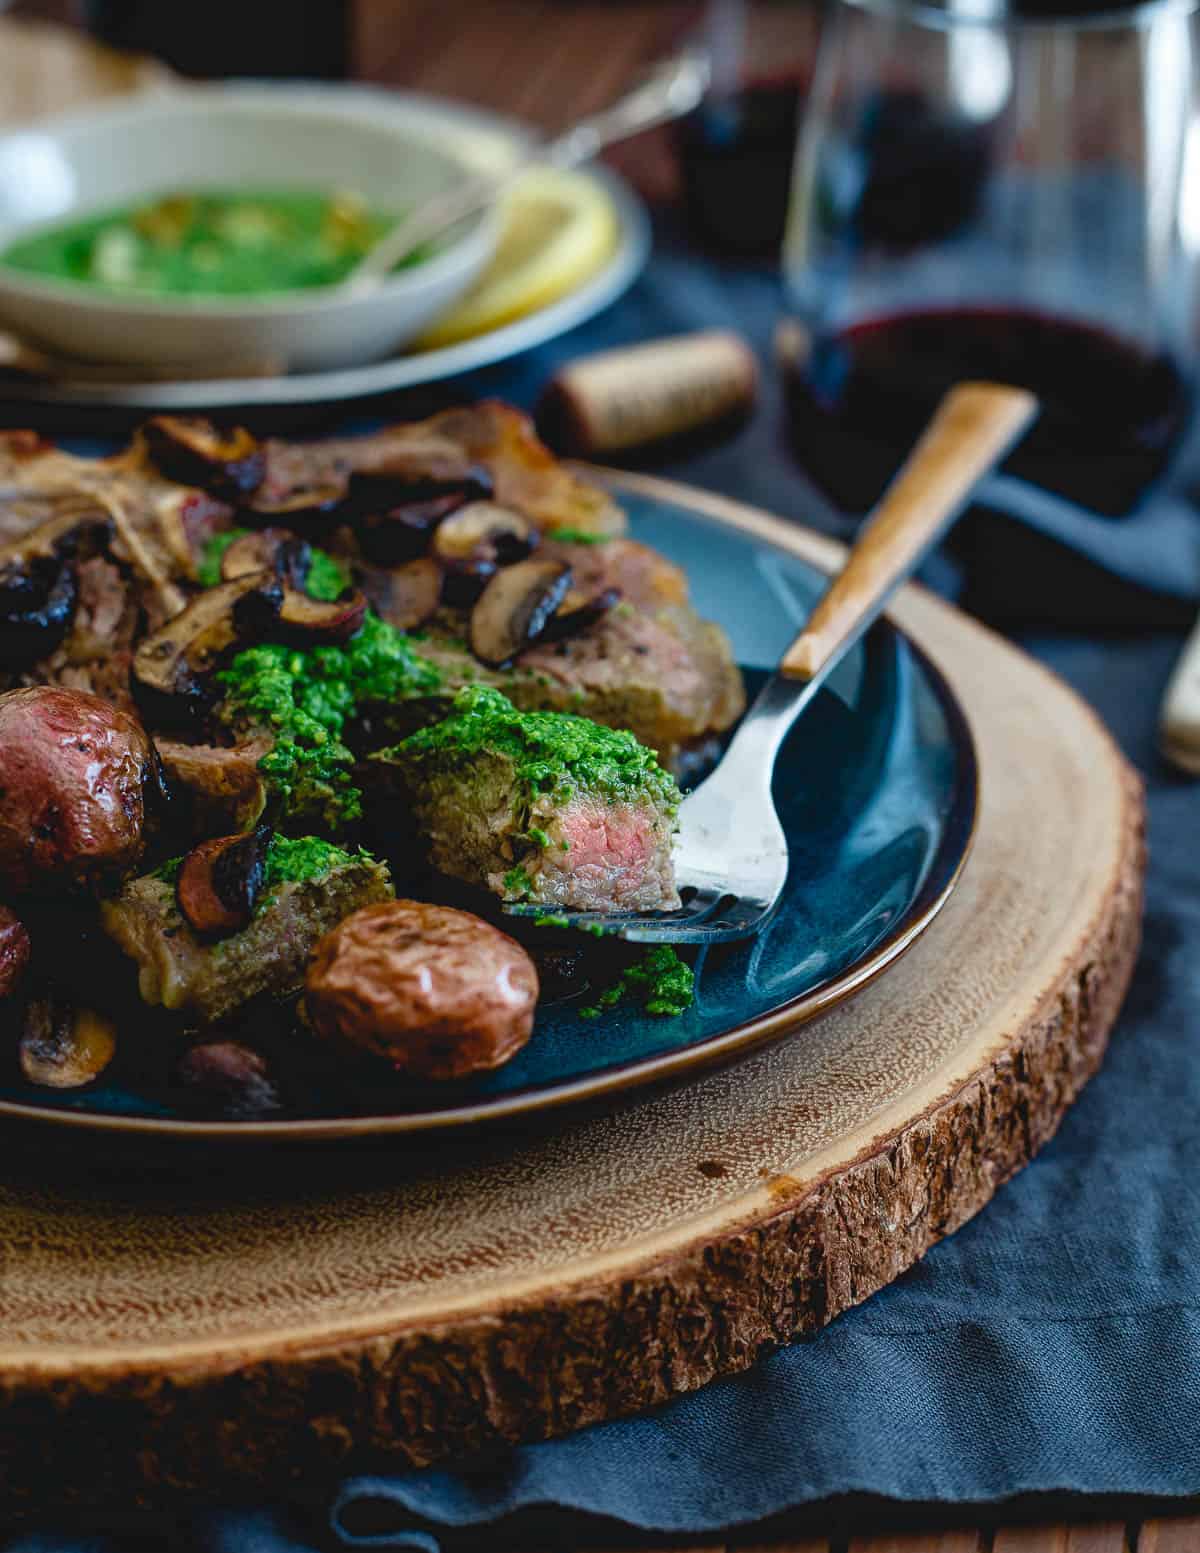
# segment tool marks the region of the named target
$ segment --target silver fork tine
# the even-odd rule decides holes
[[[677,875],[680,890],[697,892],[677,913],[631,916],[567,913],[570,924],[616,933],[634,942],[714,943],[753,935],[779,905],[788,875],[788,847],[772,798],[772,773],[782,741],[826,678],[877,618],[891,596],[941,538],[975,486],[1023,433],[1037,413],[1038,400],[1026,391],[997,384],[967,383],[951,389],[810,617],[743,720],[716,771],[681,804]]]

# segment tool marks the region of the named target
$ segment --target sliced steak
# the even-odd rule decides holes
[[[731,726],[745,708],[744,687],[725,632],[701,619],[687,601],[687,581],[681,569],[645,545],[623,537],[598,544],[566,544],[547,540],[538,554],[567,560],[573,570],[575,591],[587,598],[615,588],[621,601],[577,635],[527,648],[508,669],[494,670],[481,663],[464,647],[470,621],[467,611],[444,609],[422,627],[419,654],[436,665],[444,680],[440,692],[409,701],[368,708],[363,726],[350,739],[358,748],[372,748],[396,740],[443,715],[452,698],[466,685],[483,684],[502,690],[520,709],[570,712],[629,732],[658,753],[664,765],[676,769],[688,754]]]
[[[674,819],[645,800],[629,803],[615,802],[603,795],[581,793],[556,810],[535,804],[532,818],[544,828],[549,841],[535,853],[526,853],[523,865],[530,880],[528,898],[547,905],[573,909],[642,911],[675,909],[679,905],[671,854]],[[505,878],[494,871],[487,882],[494,891],[501,892]]]
[[[391,898],[393,891],[383,864],[343,854],[347,860],[315,878],[275,885],[248,928],[216,943],[202,943],[192,932],[177,907],[174,883],[158,874],[145,875],[127,884],[119,895],[100,907],[104,932],[137,964],[139,990],[145,1003],[185,1012],[204,1023],[216,1021],[258,994],[285,995],[301,986],[309,954],[322,936],[358,907]]]
[[[390,775],[407,801],[436,870],[510,899],[578,909],[654,910],[678,906],[670,854],[679,793],[670,777],[630,734],[596,726],[582,718],[553,713],[520,713],[496,691],[476,686],[457,696],[449,717],[373,758]]]
[[[428,429],[461,445],[472,459],[488,467],[495,481],[495,498],[500,504],[514,507],[547,530],[562,527],[595,533],[622,534],[626,526],[625,514],[609,494],[559,461],[539,439],[528,416],[499,400],[484,400],[474,405],[445,411],[423,423]]]
[[[559,462],[537,437],[529,419],[519,411],[498,401],[485,401],[473,407],[445,411],[425,421],[388,427],[366,437],[332,439],[304,444],[270,441],[265,444],[267,467],[261,492],[273,500],[353,472],[385,473],[393,466],[407,473],[423,468],[438,479],[448,479],[478,463],[484,465],[492,476],[496,501],[515,508],[545,529],[564,528],[607,534],[621,534],[626,526],[623,513],[612,497]]]
[[[597,543],[566,542],[547,537],[540,550],[541,556],[565,561],[572,568],[574,589],[586,596],[592,596],[614,588],[623,601],[639,609],[652,610],[665,606],[685,605],[688,601],[688,580],[683,569],[649,546],[628,537],[617,536]]]
[[[744,689],[723,630],[700,619],[687,605],[645,614],[611,611],[584,634],[559,643],[532,647],[519,658],[509,695],[522,707],[570,710],[616,728],[629,729],[641,742],[656,750],[664,764],[673,768],[683,752],[733,724],[744,708]]]
[[[621,536],[625,518],[611,498],[564,466],[538,441],[526,416],[493,400],[366,436],[303,444],[268,442],[265,491],[276,496],[351,472],[425,466],[444,477],[482,463],[495,481],[495,500],[522,512],[546,530],[572,529],[606,537],[598,544],[546,539],[539,554],[570,563],[576,596],[595,597],[615,588],[621,601],[572,637],[530,647],[505,671],[488,670],[460,645],[469,635],[464,611],[441,610],[420,650],[444,672],[443,690],[398,705],[370,707],[346,736],[357,750],[377,748],[440,716],[461,686],[478,682],[502,688],[521,708],[576,712],[630,731],[673,766],[733,722],[745,705],[741,682],[722,631],[700,620],[688,603],[683,571],[649,548]],[[85,489],[115,498],[154,565],[178,593],[193,584],[198,545],[232,520],[231,510],[198,492],[165,480],[150,465],[140,439],[115,459],[87,460],[60,451],[29,433],[0,434],[0,485],[13,487],[27,507],[0,512],[0,522],[35,525],[49,496]],[[126,707],[131,639],[140,608],[151,631],[171,612],[162,588],[149,587],[119,535],[111,551],[120,564],[131,602],[103,652],[82,645],[105,640],[104,611],[94,596],[84,602],[80,634],[31,677],[90,688]],[[121,579],[100,561],[88,582],[90,594]]]
[[[675,769],[688,752],[730,727],[745,708],[744,687],[724,632],[684,605],[666,605],[652,612],[618,606],[575,637],[528,648],[509,669],[493,670],[481,664],[461,645],[462,620],[444,614],[426,628],[419,652],[442,672],[443,686],[437,694],[368,709],[364,730],[366,747],[377,747],[443,715],[455,695],[465,686],[480,684],[499,689],[521,710],[568,712],[630,733],[657,753],[664,766]]]

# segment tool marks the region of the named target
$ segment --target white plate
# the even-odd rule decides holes
[[[413,387],[460,375],[511,357],[558,336],[603,309],[627,289],[647,261],[650,249],[650,226],[643,206],[626,184],[608,169],[596,166],[586,171],[608,191],[616,207],[620,236],[615,254],[592,279],[555,303],[489,333],[450,346],[358,367],[277,377],[145,382],[17,378],[0,381],[0,399],[37,403],[156,410],[254,408],[342,401]],[[230,93],[273,90],[297,102],[356,117],[365,116],[452,140],[458,154],[482,168],[502,169],[528,140],[529,130],[513,120],[434,97],[352,85],[267,85],[257,83],[227,87]]]
[[[475,159],[456,150],[457,141],[394,115],[351,115],[302,93],[204,87],[131,96],[0,135],[0,246],[172,189],[354,187],[378,210],[411,208],[470,176]],[[432,256],[387,278],[364,295],[337,286],[244,296],[203,294],[181,297],[110,291],[0,265],[0,319],[16,332],[64,356],[121,364],[125,378],[143,373],[161,378],[187,363],[190,378],[226,370],[234,359],[289,361],[301,372],[330,371],[377,361],[405,347],[468,290],[495,251],[500,214],[494,207],[460,222]]]

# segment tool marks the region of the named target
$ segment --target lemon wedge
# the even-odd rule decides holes
[[[522,175],[504,197],[499,243],[491,261],[473,287],[414,344],[417,349],[441,347],[483,334],[543,307],[576,289],[603,267],[615,250],[619,235],[618,217],[612,200],[600,183],[583,174],[549,168],[535,168]]]

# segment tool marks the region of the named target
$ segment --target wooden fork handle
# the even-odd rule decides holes
[[[983,382],[959,384],[945,396],[923,435],[862,530],[840,573],[835,577],[780,663],[780,672],[789,679],[810,680],[879,614],[893,589],[909,575],[943,535],[978,481],[1002,458],[1032,421],[1039,407],[1036,397],[1023,389]]]

